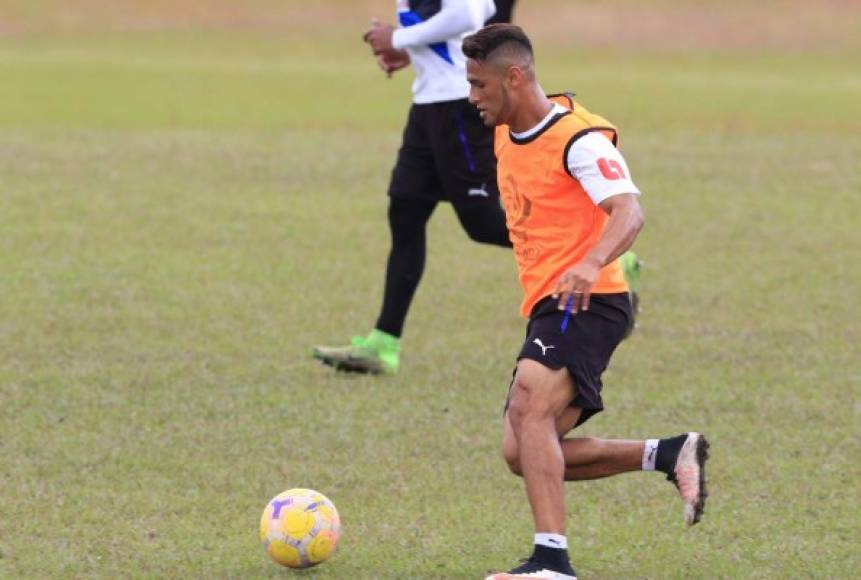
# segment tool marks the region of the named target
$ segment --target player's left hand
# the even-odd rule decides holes
[[[558,309],[564,310],[570,298],[572,299],[572,315],[581,310],[588,310],[591,290],[598,278],[602,266],[596,261],[587,257],[567,270],[561,275],[552,297],[558,300]]]
[[[391,50],[376,55],[377,62],[379,66],[386,74],[388,78],[391,78],[393,73],[411,64],[409,54],[405,51]]]
[[[392,43],[392,37],[394,29],[391,25],[382,23],[375,18],[372,22],[371,28],[363,35],[363,40],[370,45],[375,55],[393,50]]]

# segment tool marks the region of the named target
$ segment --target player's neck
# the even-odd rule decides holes
[[[553,107],[553,102],[549,100],[539,86],[536,84],[533,89],[525,94],[522,101],[518,107],[509,124],[510,130],[515,133],[521,133],[526,132],[535,127],[549,114]]]

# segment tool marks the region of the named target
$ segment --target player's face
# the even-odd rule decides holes
[[[484,61],[477,61],[470,58],[467,62],[467,79],[470,84],[469,102],[478,108],[481,117],[487,128],[506,123],[508,103],[508,96],[502,77],[496,69]]]

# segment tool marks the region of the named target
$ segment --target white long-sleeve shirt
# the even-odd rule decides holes
[[[461,45],[464,37],[477,31],[495,12],[494,0],[397,0],[397,11],[401,28],[394,31],[392,39],[393,48],[407,50],[416,73],[416,78],[413,84],[413,102],[419,104],[447,101],[466,98],[469,91],[469,85],[466,80],[466,61]]]

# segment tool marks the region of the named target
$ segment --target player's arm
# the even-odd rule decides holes
[[[630,248],[644,224],[644,215],[637,196],[631,193],[614,195],[598,205],[610,215],[600,239],[582,260],[566,271],[560,278],[554,296],[558,296],[560,309],[565,309],[570,297],[573,298],[571,312],[575,313],[581,310],[588,310],[591,289],[597,280],[602,268],[617,258]]]
[[[602,201],[599,205],[609,216],[603,235],[595,246],[584,256],[584,261],[591,261],[601,268],[619,257],[630,248],[645,223],[644,214],[637,195],[631,193],[614,195]]]
[[[582,137],[569,146],[565,164],[573,178],[578,180],[590,197],[609,217],[600,239],[584,258],[561,275],[555,294],[559,299],[559,308],[564,309],[572,297],[572,312],[588,309],[591,288],[597,280],[602,268],[613,261],[630,248],[644,224],[644,214],[638,198],[640,193],[630,177],[627,165],[619,152],[605,136],[597,131]]]
[[[442,0],[441,8],[437,13],[425,21],[414,25],[397,29],[393,31],[391,42],[393,48],[400,49],[427,45],[444,41],[481,28],[485,20],[493,15],[494,9],[492,3],[488,3],[483,0]]]

